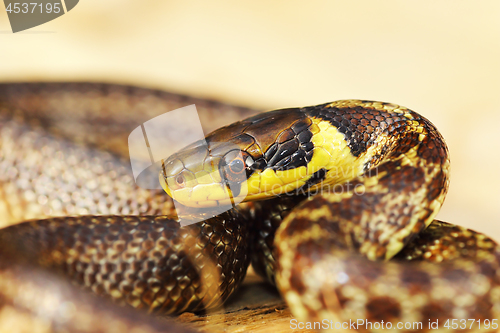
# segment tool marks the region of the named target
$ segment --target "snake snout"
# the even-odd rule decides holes
[[[250,171],[249,165],[253,164],[253,159],[236,145],[227,142],[217,143],[200,143],[191,145],[171,156],[163,162],[163,168],[159,179],[165,191],[174,199],[184,205],[192,207],[208,207],[239,203],[244,199],[246,192],[242,187]]]

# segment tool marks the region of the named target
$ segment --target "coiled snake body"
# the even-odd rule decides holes
[[[69,276],[73,282],[117,302],[159,314],[192,311],[218,306],[240,285],[251,258],[255,269],[274,282],[299,320],[343,322],[361,320],[390,323],[421,322],[425,331],[429,321],[474,319],[482,323],[500,318],[499,255],[497,244],[484,235],[434,220],[448,188],[449,160],[446,146],[439,132],[428,120],[406,108],[386,103],[349,100],[302,108],[273,111],[257,115],[222,128],[207,136],[208,147],[195,144],[165,160],[160,178],[165,190],[183,205],[205,208],[243,197],[251,202],[217,216],[188,207],[207,218],[204,222],[181,228],[169,215],[174,212],[172,201],[162,192],[135,188],[122,145],[131,129],[154,116],[194,102],[206,126],[216,128],[209,120],[217,110],[236,120],[252,111],[143,89],[106,85],[78,84],[0,84],[0,212],[5,224],[35,219],[0,231],[0,320],[11,311],[50,331],[100,332],[117,330],[162,331],[164,323],[98,301],[61,279],[59,275]],[[239,155],[224,146],[228,143],[239,148]],[[169,325],[170,330],[188,330]],[[494,326],[480,328],[494,332]]]

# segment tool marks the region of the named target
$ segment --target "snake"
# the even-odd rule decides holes
[[[218,308],[240,287],[249,265],[276,286],[296,319],[304,323],[331,323],[330,329],[344,329],[344,323],[364,323],[353,328],[362,332],[379,331],[381,324],[400,332],[429,331],[453,329],[442,326],[449,322],[460,326],[465,320],[469,331],[497,331],[494,322],[500,318],[499,247],[491,238],[474,231],[434,219],[444,200],[449,184],[450,155],[443,137],[429,120],[410,109],[391,103],[360,100],[343,100],[307,107],[283,109],[259,113],[252,109],[155,90],[121,85],[89,83],[9,83],[0,85],[0,212],[3,228],[0,232],[0,324],[3,330],[17,331],[69,332],[189,332],[193,330],[162,316]],[[158,180],[164,190],[144,190],[133,182],[125,139],[132,129],[151,118],[189,104],[195,104],[208,136],[163,159]],[[194,215],[200,222],[183,226]],[[403,325],[411,322],[423,324],[411,329]],[[227,210],[216,214],[213,209],[228,206]]]

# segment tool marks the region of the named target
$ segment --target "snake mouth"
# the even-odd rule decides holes
[[[170,197],[181,204],[188,207],[198,208],[221,207],[227,207],[232,208],[232,206],[243,201],[248,200],[247,196],[242,192],[246,192],[246,187],[239,186],[239,196],[223,183],[202,184],[198,184],[190,188],[172,189],[168,184],[164,176],[160,175],[159,180],[162,187]]]

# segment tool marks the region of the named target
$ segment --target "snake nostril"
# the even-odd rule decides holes
[[[181,175],[178,175],[175,179],[176,184],[180,186],[184,186],[185,182],[185,177]]]

